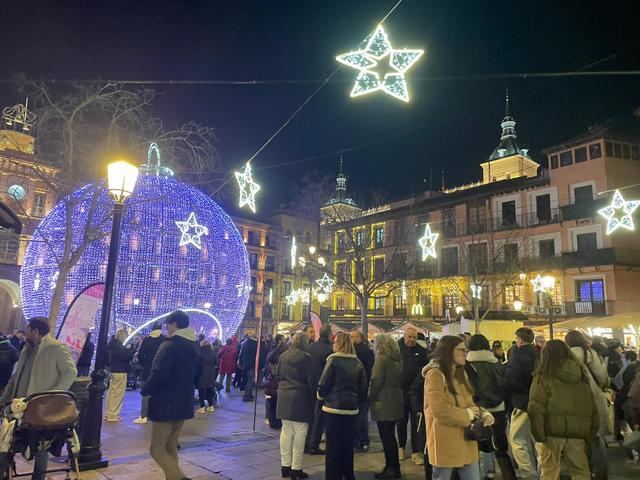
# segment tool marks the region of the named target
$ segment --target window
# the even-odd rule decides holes
[[[551,198],[549,193],[545,195],[540,195],[536,197],[536,215],[538,223],[547,223],[551,221]]]
[[[375,244],[376,247],[381,247],[383,246],[384,238],[384,227],[382,226],[378,226],[380,227],[376,227],[374,232]]]
[[[374,298],[374,305],[373,305],[375,310],[380,310],[384,312],[385,302],[385,298],[383,297],[378,297]]]
[[[266,259],[265,265],[265,269],[268,271],[274,271],[275,269],[275,257],[273,256],[267,256]]]
[[[594,252],[597,248],[597,236],[595,232],[590,233],[585,233],[576,235],[577,251],[583,253],[587,253]]]
[[[550,156],[550,168],[553,169],[557,169],[558,167],[558,155],[556,154]]]
[[[248,239],[247,243],[250,245],[255,245],[255,238],[256,236],[254,231],[249,230],[247,234],[247,239]]]
[[[282,320],[290,320],[291,306],[286,303],[281,303]]]
[[[256,277],[251,277],[251,291],[252,293],[256,293],[257,291],[257,281]]]
[[[309,307],[308,303],[302,305],[302,319],[306,321],[308,321],[309,317]]]
[[[337,280],[338,285],[341,285],[345,283],[346,277],[346,262],[336,263],[336,271],[335,269]]]
[[[284,281],[282,282],[283,290],[283,296],[287,296],[291,294],[291,282],[289,281]]]
[[[363,258],[362,260],[353,262],[353,271],[354,275],[353,280],[357,283],[362,284],[367,278],[365,267],[365,262]]]
[[[385,261],[384,257],[378,257],[374,259],[374,277],[375,281],[382,281],[384,278],[384,271],[385,267],[384,265]]]
[[[518,259],[518,243],[509,243],[504,245],[503,250],[505,263],[511,265],[517,263]]]
[[[580,302],[604,302],[604,291],[603,280],[581,280],[576,282],[576,296]]]
[[[485,272],[487,268],[488,264],[488,254],[487,243],[477,243],[475,244],[470,244],[468,248],[469,248],[469,260],[470,262],[469,267],[472,272]]]
[[[293,270],[292,267],[291,263],[291,259],[290,255],[288,255],[284,257],[284,262],[283,273],[286,273],[291,274]]]
[[[272,305],[271,305],[267,303],[263,307],[263,317],[267,319],[271,319],[272,317]]]
[[[572,153],[574,153],[570,150],[568,151],[562,152],[560,155],[560,164],[562,167],[572,165],[573,161],[573,157]]]
[[[622,158],[622,148],[621,144],[617,143],[615,143],[613,144],[614,150],[614,157],[618,158]]]
[[[407,305],[406,301],[401,293],[398,293],[394,294],[394,309],[397,310],[405,309]]]
[[[480,233],[486,231],[486,204],[482,201],[483,202],[468,203],[468,210],[469,234],[473,234]]]
[[[396,253],[392,260],[392,264],[391,268],[392,274],[394,278],[401,278],[407,275],[407,257],[408,259],[407,253],[401,252],[403,253]]]
[[[586,185],[584,186],[574,188],[574,204],[579,205],[584,202],[593,202],[593,185]]]
[[[442,264],[442,276],[453,276],[458,275],[458,252],[457,247],[450,247],[441,249]]]
[[[595,143],[590,145],[589,146],[589,155],[591,160],[601,158],[602,155],[601,150],[601,144],[599,143]]]
[[[512,227],[516,225],[516,204],[515,200],[502,202],[501,206],[502,222],[502,226],[507,228]]]
[[[345,250],[345,234],[344,232],[341,232],[337,233],[337,248],[339,252],[341,252]]]
[[[539,258],[551,258],[555,256],[555,242],[553,238],[548,240],[539,240]]]
[[[628,144],[623,144],[622,147],[622,157],[625,159],[630,159],[630,145]]]
[[[245,317],[249,317],[251,318],[255,317],[255,304],[253,301],[249,301],[246,308]]]
[[[345,308],[345,300],[344,296],[340,295],[339,295],[337,296],[336,297],[336,309],[339,310],[344,310]]]
[[[574,153],[575,157],[575,163],[579,163],[584,162],[587,160],[587,156],[586,147],[579,147],[581,148],[576,148]]]
[[[403,218],[394,222],[395,234],[395,240],[396,244],[402,244],[406,242],[406,224]]]
[[[446,311],[448,309],[450,314],[455,315],[455,307],[459,305],[459,297],[458,293],[454,292],[445,292],[442,297],[443,303],[443,311]]]
[[[363,246],[365,242],[365,233],[363,229],[359,229],[359,230],[355,232],[355,244],[358,248],[359,247]]]
[[[251,253],[250,252],[249,257],[250,268],[255,269],[257,268],[258,264],[258,254],[256,253]]]
[[[634,160],[638,160],[640,159],[640,155],[639,146],[637,145],[631,145],[631,159]]]
[[[454,237],[456,234],[456,226],[455,211],[452,209],[442,210],[443,224],[443,233],[445,237]]]
[[[524,297],[524,289],[522,284],[516,284],[514,285],[505,285],[503,293],[503,304],[508,306],[512,306],[516,298],[522,301]]]
[[[612,157],[613,155],[613,144],[610,142],[605,142],[605,150],[606,154],[608,157]]]
[[[43,217],[45,213],[46,193],[40,192],[35,192],[33,205],[32,210],[32,215],[36,217]]]

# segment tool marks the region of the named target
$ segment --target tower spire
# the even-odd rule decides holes
[[[511,137],[516,139],[515,127],[516,123],[510,113],[510,102],[509,91],[507,87],[506,91],[505,102],[505,112],[504,117],[501,123],[502,132],[501,136],[501,140]]]
[[[509,90],[507,86],[506,90],[505,105],[505,110],[504,117],[510,117],[510,105]]]
[[[341,150],[340,155],[340,169],[336,179],[336,190],[339,196],[346,194],[346,185],[347,179],[343,172],[343,153]]]

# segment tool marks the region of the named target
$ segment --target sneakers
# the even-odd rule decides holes
[[[117,417],[107,417],[105,418],[107,422],[121,422],[122,420],[123,419],[119,416]]]
[[[402,461],[406,458],[405,455],[405,449],[401,447],[401,448],[398,449],[398,452],[399,460]]]
[[[387,467],[386,465],[383,471],[374,475],[374,478],[379,479],[397,479],[401,478],[401,473],[399,467]]]
[[[204,407],[200,407],[202,408],[197,409],[197,413],[203,414],[206,413],[206,409]]]
[[[210,413],[215,412],[215,407],[213,406],[209,406],[206,411]]]
[[[134,420],[135,425],[136,424],[146,424],[148,420],[147,417],[139,417]]]
[[[417,465],[424,465],[423,455],[419,453],[416,452],[411,455],[411,460]]]

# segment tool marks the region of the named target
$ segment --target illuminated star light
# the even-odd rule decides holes
[[[438,233],[432,233],[429,224],[426,224],[424,236],[419,239],[419,244],[422,248],[422,260],[425,261],[428,257],[437,258],[436,249],[436,242],[439,235]]]
[[[530,281],[533,286],[534,292],[544,292],[545,290],[544,282],[540,274],[538,274],[534,279],[530,280]]]
[[[407,85],[404,75],[423,54],[425,50],[419,49],[393,49],[381,24],[379,25],[369,39],[365,48],[339,55],[336,60],[341,63],[360,71],[350,95],[356,97],[372,93],[380,90],[393,97],[405,102],[409,102],[409,97]],[[387,58],[391,72],[385,72],[386,68],[378,64]],[[381,81],[379,72],[385,75]]]
[[[176,221],[175,223],[182,233],[179,245],[180,246],[191,244],[195,246],[196,248],[201,249],[201,235],[208,235],[208,230],[207,226],[199,225],[194,212],[191,212],[186,221]],[[195,233],[191,235],[190,231],[193,227]]]
[[[240,189],[239,207],[241,208],[246,205],[248,205],[252,212],[256,213],[255,197],[256,193],[260,190],[261,186],[254,182],[252,178],[252,170],[249,162],[248,161],[243,172],[234,172]]]
[[[285,297],[287,302],[287,306],[292,306],[296,304],[298,300],[298,291],[294,290],[289,295]]]
[[[322,278],[315,281],[319,286],[322,293],[328,294],[332,292],[333,286],[335,284],[335,280],[331,279],[326,272]]]
[[[612,202],[610,206],[601,209],[597,212],[602,216],[607,219],[607,227],[606,234],[609,235],[616,231],[619,228],[623,228],[632,231],[636,230],[635,229],[632,216],[633,212],[637,209],[640,204],[639,200],[629,201],[625,201],[619,190],[616,190],[613,196]],[[620,210],[622,214],[618,213]]]
[[[238,298],[242,297],[243,295],[247,295],[251,292],[252,288],[252,286],[241,283],[241,284],[236,285],[236,287],[238,291]]]

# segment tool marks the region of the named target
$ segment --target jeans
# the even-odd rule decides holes
[[[509,439],[514,459],[519,467],[520,475],[522,479],[532,479],[537,477],[534,441],[531,432],[530,420],[526,411],[515,408],[511,415],[511,422],[509,432]]]
[[[353,442],[356,419],[356,415],[341,415],[325,413],[326,441],[325,474],[325,480],[355,480],[354,469],[354,455]]]
[[[160,466],[167,480],[182,480],[187,477],[181,470],[179,466],[178,451],[178,442],[180,433],[185,421],[173,421],[171,422],[152,422],[150,453],[155,462]]]
[[[198,389],[198,394],[200,407],[203,408],[205,407],[205,400],[207,401],[209,406],[214,406],[214,388],[204,388],[202,389]]]
[[[433,480],[451,480],[453,475],[454,471],[457,473],[459,480],[480,480],[480,472],[478,462],[460,467],[455,467],[453,468],[433,466],[433,471],[432,476]]]
[[[141,405],[141,412],[140,417],[142,418],[146,418],[149,416],[148,415],[150,396],[142,396]]]
[[[124,397],[126,391],[127,379],[127,373],[111,373],[110,383],[105,405],[105,416],[109,419],[115,419],[119,417],[123,405]]]
[[[303,459],[305,442],[308,428],[308,424],[304,422],[297,422],[286,420],[282,420],[282,428],[280,436],[280,444],[281,466],[286,467],[291,467],[292,470],[302,470],[302,463]]]
[[[545,441],[537,444],[540,453],[541,469],[541,478],[546,479],[560,479],[561,465],[565,465],[573,480],[587,480],[591,479],[591,474],[586,453],[586,442],[582,439],[572,439],[548,437]]]
[[[356,432],[355,439],[356,446],[369,445],[370,441],[369,436],[369,418],[368,414],[369,410],[369,404],[365,402],[359,404],[359,412],[357,418]]]
[[[269,422],[269,426],[274,429],[278,429],[282,427],[282,421],[276,417],[277,395],[273,395],[269,396],[266,396],[266,402],[265,406],[266,410],[266,416]]]
[[[80,377],[84,377],[89,376],[90,372],[90,366],[77,366],[77,376]]]
[[[315,404],[313,422],[312,426],[309,430],[307,441],[307,445],[308,449],[318,449],[325,427],[325,414],[322,410],[322,401],[316,400]]]
[[[404,409],[404,417],[397,423],[398,439],[399,447],[404,449],[406,445],[408,436],[407,427],[407,422],[410,422],[411,434],[411,453],[418,452],[417,437],[417,419],[415,414],[411,410],[411,404],[409,394],[405,392],[403,393]]]
[[[426,423],[424,417],[424,412],[413,413],[415,414],[417,420],[416,441],[416,448],[415,452],[421,454],[426,451]]]
[[[228,392],[230,391],[232,379],[232,374],[227,373],[227,374],[222,373],[219,377],[219,382],[225,386],[225,391]],[[225,378],[226,375],[226,382],[224,382]]]
[[[377,422],[377,426],[383,447],[385,459],[385,467],[399,468],[400,464],[399,463],[398,446],[395,434],[395,421],[383,421],[381,422]]]
[[[246,383],[244,392],[243,399],[244,400],[252,399],[253,397],[255,386],[255,368],[250,369],[245,371],[246,379]]]
[[[34,469],[32,475],[32,480],[45,480],[45,477],[48,466],[48,461],[49,451],[42,451],[36,453],[34,457]]]

